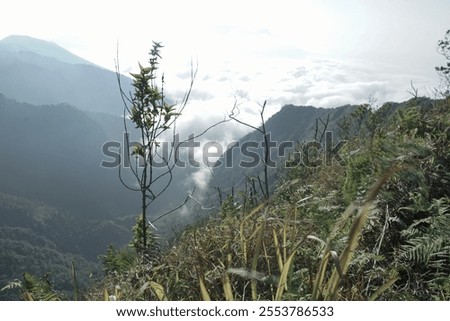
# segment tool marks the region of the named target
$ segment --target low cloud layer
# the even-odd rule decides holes
[[[190,134],[198,135],[211,126],[226,119],[237,103],[239,107],[239,119],[257,127],[261,124],[259,112],[262,103],[267,100],[265,120],[288,104],[331,108],[351,104],[374,102],[377,107],[388,101],[403,101],[411,98],[411,81],[420,95],[432,95],[438,79],[430,65],[430,72],[413,73],[407,69],[387,64],[361,61],[348,61],[310,57],[298,59],[284,58],[265,58],[257,59],[246,65],[234,66],[229,62],[219,65],[200,67],[191,94],[189,102],[176,127],[184,139]],[[233,121],[229,121],[217,126],[198,139],[202,145],[206,142],[218,142],[226,151],[226,146],[236,141],[252,129]],[[210,169],[203,167],[193,172],[185,182],[189,186],[195,185],[200,192],[208,189],[210,177]],[[188,71],[179,73],[175,84],[188,84]],[[185,89],[171,91],[168,95],[182,97]],[[195,154],[196,160],[201,160],[202,154]],[[265,68],[255,68],[261,65]]]
[[[191,98],[186,112],[185,121],[196,125],[225,117],[231,112],[235,102],[239,103],[242,119],[256,125],[260,123],[258,111],[262,103],[267,100],[266,116],[268,117],[279,110],[285,104],[308,105],[331,108],[348,104],[358,104],[365,103],[374,98],[379,105],[389,101],[402,101],[410,98],[411,82],[419,91],[419,95],[432,95],[438,79],[433,70],[434,66],[429,66],[430,72],[418,74],[398,67],[386,64],[360,61],[344,61],[311,57],[294,60],[295,59],[266,58],[239,66],[233,66],[228,63],[224,63],[222,72],[220,66],[206,66],[200,69],[192,91]],[[173,93],[181,96],[181,90]],[[258,69],[256,65],[264,67]]]

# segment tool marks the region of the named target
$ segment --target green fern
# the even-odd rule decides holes
[[[431,216],[418,220],[402,233],[409,238],[407,244],[403,245],[400,252],[400,256],[418,263],[423,263],[427,264],[439,257],[450,259],[450,211],[449,198],[443,198],[434,201],[429,210]]]
[[[23,281],[21,290],[23,298],[27,301],[60,301],[61,299],[59,295],[54,291],[52,285],[48,279],[48,275],[46,275],[42,278],[39,278],[27,272],[23,274]]]

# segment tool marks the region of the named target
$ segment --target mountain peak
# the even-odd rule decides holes
[[[12,35],[0,40],[0,52],[7,52],[15,54],[22,52],[30,52],[42,56],[55,59],[65,63],[76,64],[85,64],[92,65],[92,63],[77,56],[53,42],[43,40],[21,35]]]

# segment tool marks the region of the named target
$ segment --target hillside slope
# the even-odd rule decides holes
[[[122,105],[115,73],[90,63],[83,59],[52,43],[28,37],[13,36],[0,40],[0,90],[2,94],[20,101],[36,105],[66,103],[86,111],[104,112],[119,116],[122,112]],[[123,85],[126,92],[130,89],[130,79],[123,77]]]
[[[301,144],[305,142],[314,140],[315,130],[317,121],[319,133],[325,130],[325,128],[321,121],[328,122],[326,130],[331,132],[333,136],[333,144],[337,144],[339,140],[339,121],[358,107],[356,106],[344,106],[336,108],[318,108],[310,106],[300,106],[288,105],[283,107],[280,111],[267,120],[265,124],[266,130],[271,136],[271,140],[274,144],[270,151],[270,159],[275,165],[269,165],[269,183],[273,191],[277,180],[276,175],[285,167],[284,163],[288,155],[294,151]],[[256,131],[252,132],[239,139],[239,146],[241,147],[250,142],[256,143],[259,146],[255,148],[249,148],[246,153],[242,148],[232,147],[218,160],[222,165],[214,168],[211,185],[219,187],[225,192],[230,193],[232,185],[236,191],[242,191],[249,178],[260,176],[262,179],[264,153],[263,146],[264,139],[262,134]],[[259,161],[256,165],[248,167],[241,166],[242,163],[253,160],[248,156],[249,152],[259,154]],[[290,143],[290,147],[281,149],[283,143]],[[326,144],[323,139],[322,144]],[[280,157],[281,153],[285,157]]]
[[[232,197],[225,201],[217,215],[202,225],[186,230],[172,248],[148,265],[138,264],[132,265],[124,272],[108,275],[101,286],[91,289],[89,299],[101,299],[104,289],[112,293],[118,284],[123,290],[118,295],[121,300],[159,299],[180,300],[438,300],[450,300],[450,290],[450,100],[413,99],[401,104],[388,103],[376,110],[361,105],[349,118],[356,126],[344,136],[348,141],[341,153],[347,164],[315,167],[298,166],[289,170],[270,200],[251,207],[239,206]]]
[[[73,291],[73,282],[70,271],[73,262],[77,270],[80,288],[85,288],[100,276],[97,256],[104,251],[110,243],[123,244],[129,240],[129,230],[112,221],[100,220],[78,220],[67,213],[50,206],[42,202],[37,202],[6,194],[0,192],[0,288],[4,287],[7,283],[15,279],[21,279],[23,273],[28,272],[41,277],[48,274],[50,280],[58,290],[63,292],[66,296]],[[18,299],[15,292],[9,291],[0,291],[0,300],[11,299]]]
[[[2,169],[2,179],[0,183],[0,192],[11,194],[48,203],[63,208],[79,218],[115,217],[126,214],[133,214],[138,210],[133,205],[135,196],[125,192],[118,183],[117,170],[100,167],[103,158],[102,145],[111,139],[99,124],[77,109],[68,105],[60,105],[36,106],[19,103],[0,95],[0,144],[3,150],[0,156],[0,165]]]

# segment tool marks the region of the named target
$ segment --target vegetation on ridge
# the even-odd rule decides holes
[[[364,105],[351,116],[354,123],[360,124],[347,133],[348,139],[342,154],[348,166],[335,163],[331,166],[311,167],[298,166],[287,171],[284,179],[271,199],[253,208],[238,206],[231,197],[223,203],[220,214],[203,225],[187,229],[170,249],[157,258],[150,269],[142,265],[130,263],[125,271],[109,270],[103,283],[89,293],[89,299],[102,299],[105,291],[122,300],[206,300],[307,300],[327,299],[360,300],[376,299],[389,300],[409,300],[450,299],[449,263],[450,259],[450,214],[449,210],[450,162],[449,157],[450,99],[435,101],[416,98],[401,105],[387,104],[376,110]],[[124,254],[109,253],[117,258]],[[387,119],[380,116],[390,114]]]

